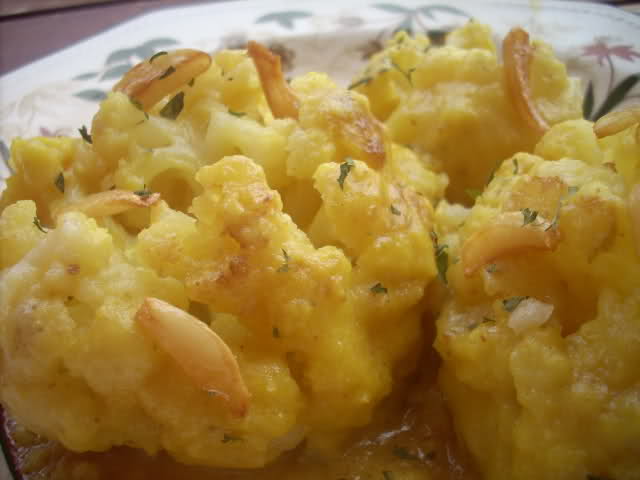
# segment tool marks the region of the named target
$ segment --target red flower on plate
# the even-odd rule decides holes
[[[608,46],[605,40],[600,38],[601,39],[596,39],[596,43],[583,47],[583,55],[588,56],[595,56],[597,59],[600,66],[602,66],[605,59],[610,60],[611,57],[616,57],[633,62],[635,58],[640,58],[640,52],[633,51],[633,46],[629,45],[620,45]]]

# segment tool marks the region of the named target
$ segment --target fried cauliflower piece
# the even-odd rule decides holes
[[[541,135],[519,113],[507,87],[505,68],[499,58],[488,27],[473,21],[449,34],[443,47],[433,48],[424,36],[410,37],[402,31],[390,41],[386,49],[373,57],[354,85],[354,89],[368,96],[373,113],[388,126],[392,141],[412,146],[417,152],[430,155],[430,161],[438,171],[446,171],[450,180],[447,197],[450,201],[467,204],[472,200],[467,191],[481,189],[497,164],[517,152],[531,152]],[[541,120],[551,125],[570,119],[581,117],[581,88],[578,80],[567,77],[565,66],[555,58],[549,46],[535,40],[529,66],[528,84],[532,103]]]
[[[195,219],[162,205],[153,208],[152,225],[141,233],[137,249],[144,262],[160,273],[184,282],[188,296],[226,319],[225,329],[218,332],[238,357],[241,368],[245,357],[262,359],[267,354],[288,366],[287,376],[300,388],[298,404],[277,403],[298,419],[298,427],[306,431],[309,444],[320,449],[331,447],[352,428],[367,423],[375,406],[391,390],[394,374],[405,375],[420,342],[420,310],[416,307],[428,282],[436,276],[429,238],[432,208],[422,196],[405,194],[382,180],[382,176],[358,160],[341,188],[337,182],[340,166],[329,162],[316,169],[315,182],[325,205],[347,204],[343,212],[330,212],[343,226],[336,238],[353,248],[351,255],[332,244],[317,248],[283,211],[280,195],[268,187],[262,169],[248,158],[235,155],[203,169],[196,175],[205,192],[195,199],[192,209]],[[354,244],[353,240],[362,233],[347,224],[357,215],[366,222],[364,215],[380,217],[377,224],[364,228],[364,237]],[[246,455],[248,446],[239,442],[233,446]],[[389,210],[392,202],[402,214],[397,216]],[[251,438],[255,433],[248,427],[246,437]]]
[[[252,468],[262,466],[306,440],[311,451],[339,450],[350,433],[369,422],[375,408],[414,368],[421,343],[422,295],[436,275],[432,244],[433,202],[442,197],[447,176],[434,173],[410,149],[390,142],[385,127],[370,114],[367,97],[338,87],[326,75],[310,74],[293,81],[290,89],[299,101],[298,118],[273,118],[253,63],[243,51],[217,53],[212,64],[191,83],[175,87],[185,72],[151,89],[137,86],[138,75],[131,71],[102,104],[93,122],[90,138],[17,140],[13,146],[14,175],[2,197],[0,224],[2,294],[0,316],[2,362],[0,400],[27,427],[76,451],[103,450],[122,444],[154,453],[164,449],[181,462],[211,466]],[[153,81],[163,80],[162,67],[144,64],[139,70]],[[186,64],[205,69],[205,55],[187,50]],[[158,92],[168,85],[175,89],[160,99]]]
[[[640,261],[634,249],[633,221],[627,199],[637,176],[640,145],[632,145],[632,128],[612,138],[597,140],[588,121],[567,121],[552,128],[535,147],[536,155],[522,153],[504,161],[471,210],[463,213],[443,202],[435,215],[442,242],[448,242],[451,255],[460,261],[450,266],[449,277],[453,293],[438,318],[436,348],[444,360],[439,382],[450,403],[456,427],[486,479],[530,479],[546,477],[581,480],[588,477],[630,479],[640,476],[640,449],[633,439],[640,435],[640,373],[635,366],[640,360]],[[617,174],[610,164],[625,166]]]

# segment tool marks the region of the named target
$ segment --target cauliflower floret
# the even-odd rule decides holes
[[[152,225],[140,234],[138,250],[142,259],[163,275],[170,275],[184,282],[190,298],[205,305],[247,333],[241,342],[218,331],[240,360],[265,350],[289,366],[289,374],[304,394],[300,413],[293,411],[312,445],[322,449],[333,445],[352,428],[369,422],[373,408],[391,389],[394,370],[401,360],[409,359],[419,345],[420,315],[415,308],[428,282],[436,275],[430,247],[431,207],[424,198],[389,185],[363,162],[356,161],[341,190],[338,183],[340,165],[329,163],[318,168],[315,182],[326,206],[346,201],[345,210],[329,213],[344,226],[335,233],[336,243],[348,246],[349,257],[333,244],[317,248],[283,211],[279,194],[268,188],[261,168],[245,157],[230,157],[202,170],[196,176],[205,189],[203,195],[195,199],[192,209],[197,221],[162,205],[154,208]],[[378,216],[377,223],[355,244],[350,239],[361,235],[350,225],[355,215]],[[391,202],[401,213],[397,215],[390,210]],[[247,446],[239,443],[234,447],[243,452]],[[392,322],[394,329],[380,328]],[[255,435],[249,428],[247,437]]]
[[[450,182],[447,194],[448,200],[470,204],[469,189],[481,189],[497,163],[517,152],[530,152],[540,136],[527,127],[509,98],[504,77],[504,67],[499,61],[488,27],[476,22],[470,22],[448,35],[444,47],[432,49],[422,35],[411,39],[403,33],[397,34],[386,49],[373,57],[364,71],[355,89],[369,97],[372,111],[387,125],[392,141],[410,145],[418,151],[431,154],[430,162],[449,176]],[[530,68],[530,83],[533,101],[542,118],[550,125],[581,116],[581,89],[578,81],[567,77],[565,66],[553,56],[551,49],[543,42],[534,42],[535,49]]]
[[[504,161],[487,188],[465,216],[443,203],[435,217],[443,220],[452,256],[461,260],[450,267],[449,274],[453,295],[447,300],[438,319],[435,347],[444,359],[439,381],[449,401],[457,428],[487,479],[530,479],[545,477],[552,471],[557,478],[581,480],[591,475],[620,479],[638,478],[640,451],[631,438],[640,434],[640,379],[637,369],[628,367],[640,361],[640,265],[635,252],[631,220],[626,200],[629,190],[624,177],[605,165],[616,145],[610,140],[596,140],[586,121],[568,122],[552,127],[535,149],[547,159],[523,153]],[[464,224],[454,232],[448,225],[463,218]],[[585,160],[569,157],[587,151]]]

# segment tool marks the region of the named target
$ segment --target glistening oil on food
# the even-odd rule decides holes
[[[0,200],[1,396],[16,469],[29,479],[536,479],[545,478],[630,480],[640,478],[640,186],[640,109],[632,106],[600,117],[596,123],[583,119],[583,88],[545,43],[516,27],[496,46],[486,25],[470,21],[435,47],[426,36],[398,32],[345,89],[323,73],[311,73],[286,81],[279,57],[259,43],[211,54],[191,49],[156,52],[123,75],[76,138],[16,138],[11,145],[12,175]]]

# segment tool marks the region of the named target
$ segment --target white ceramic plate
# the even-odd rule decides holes
[[[90,123],[99,101],[117,80],[134,64],[158,51],[185,46],[211,51],[228,47],[242,47],[249,38],[264,42],[283,55],[287,75],[292,76],[312,70],[327,71],[345,85],[355,76],[368,57],[380,49],[387,38],[400,28],[427,33],[436,41],[447,31],[473,18],[490,25],[499,39],[512,27],[518,25],[552,45],[571,73],[582,77],[588,100],[585,104],[585,116],[592,119],[627,102],[640,102],[640,17],[612,7],[568,1],[526,0],[485,1],[461,0],[434,2],[430,0],[357,0],[288,2],[284,0],[259,1],[255,0],[212,4],[162,10],[139,17],[1,77],[0,126],[0,191],[9,172],[9,141],[16,136],[35,136],[78,135],[77,128]],[[10,478],[6,465],[0,463],[0,479]]]

